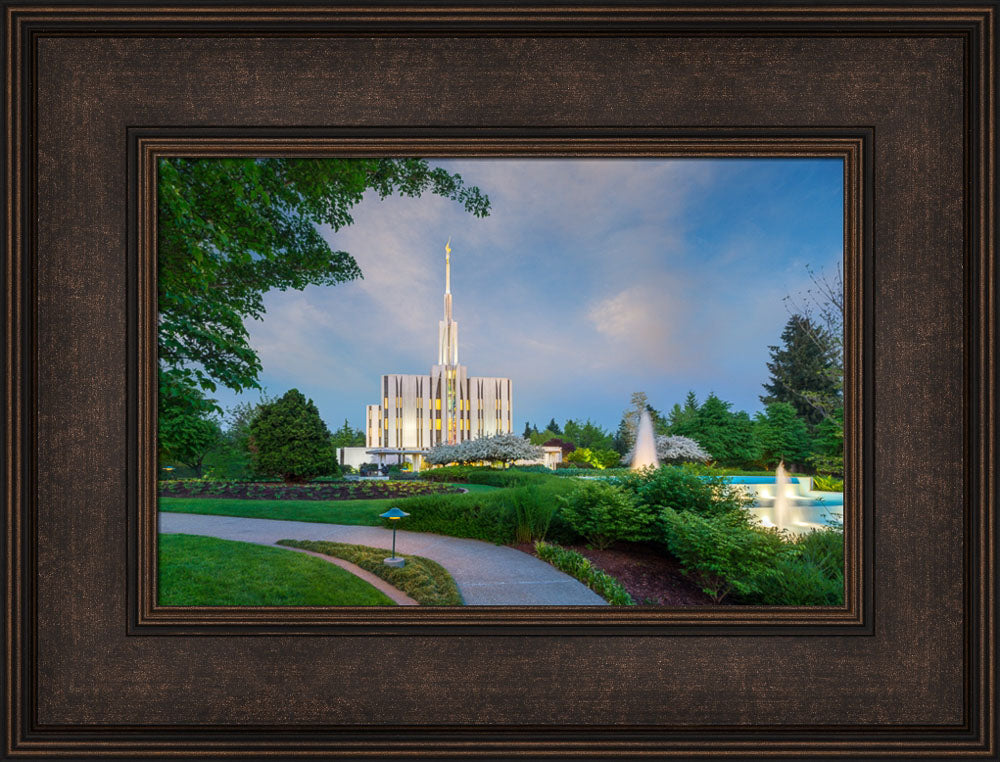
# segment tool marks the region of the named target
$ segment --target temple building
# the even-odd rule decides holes
[[[467,367],[459,363],[458,324],[453,318],[450,276],[450,238],[446,245],[445,272],[444,317],[439,323],[439,342],[437,362],[426,375],[386,374],[380,378],[380,403],[366,407],[366,438],[367,452],[376,456],[376,461],[389,463],[411,461],[418,470],[422,465],[422,455],[433,446],[444,443],[452,444],[471,439],[512,432],[512,384],[510,378],[468,376]]]

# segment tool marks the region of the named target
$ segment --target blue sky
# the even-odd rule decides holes
[[[266,294],[264,319],[246,323],[263,364],[262,384],[273,397],[294,386],[313,399],[331,430],[348,421],[362,428],[365,405],[377,403],[382,373],[426,373],[435,361],[444,287],[444,243],[451,236],[454,315],[459,325],[459,359],[471,375],[512,377],[515,431],[521,432],[527,419],[541,428],[551,419],[589,419],[614,431],[633,391],[645,391],[652,405],[664,411],[693,389],[701,400],[711,391],[751,414],[760,409],[761,384],[767,380],[768,345],[776,343],[789,314],[783,296],[802,296],[809,286],[808,266],[832,274],[843,260],[843,192],[840,159],[528,160],[432,160],[481,188],[492,200],[491,216],[481,220],[466,213],[458,204],[430,195],[416,199],[367,197],[354,209],[354,224],[337,232],[322,231],[332,247],[352,253],[365,279],[338,286]],[[259,395],[216,394],[223,407]]]

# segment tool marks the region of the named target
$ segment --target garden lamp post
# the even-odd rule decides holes
[[[393,532],[392,553],[392,557],[384,559],[384,564],[395,567],[402,567],[405,563],[405,559],[396,557],[395,549],[396,531],[397,522],[402,518],[409,516],[409,514],[401,510],[397,507],[393,507],[379,516],[383,518],[389,519],[392,524]]]

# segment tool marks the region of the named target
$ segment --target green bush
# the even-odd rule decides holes
[[[844,488],[844,479],[831,476],[816,475],[813,480],[814,489],[819,491],[842,492]]]
[[[754,592],[740,596],[742,601],[750,604],[796,606],[843,606],[844,596],[844,582],[843,575],[829,576],[817,565],[801,558],[789,556],[780,558],[774,567],[760,576],[756,583]]]
[[[635,495],[637,502],[655,511],[660,507],[668,507],[678,511],[691,512],[704,516],[712,516],[730,513],[744,513],[743,508],[751,502],[750,498],[738,488],[724,481],[723,477],[710,475],[700,476],[693,470],[681,467],[665,465],[656,469],[650,468],[630,473],[615,480],[625,490]]]
[[[553,478],[552,472],[545,468],[543,473],[519,468],[500,469],[496,468],[476,466],[446,466],[438,468],[430,469],[421,472],[422,478],[430,481],[468,483],[505,488],[525,486],[531,484],[541,484]]]
[[[635,605],[633,598],[618,580],[592,565],[590,561],[579,553],[554,545],[538,541],[534,544],[538,557],[580,581],[607,601],[610,605],[628,606]]]
[[[405,593],[422,605],[435,605],[439,606],[462,605],[463,601],[453,578],[439,563],[423,557],[401,554],[396,555],[407,560],[403,567],[390,567],[383,562],[387,554],[387,550],[368,546],[322,541],[279,540],[277,544],[309,550],[348,561],[383,579],[397,589]]]
[[[569,495],[559,497],[561,515],[568,526],[595,547],[602,549],[619,540],[638,541],[652,539],[654,535],[653,527],[655,516],[647,507],[640,505],[630,493],[613,484],[597,480],[586,482]]]
[[[328,429],[320,417],[316,406],[295,388],[276,401],[262,404],[250,425],[249,448],[254,469],[258,473],[279,474],[285,482],[303,482],[320,475],[333,475],[339,473]]]
[[[627,476],[631,472],[629,468],[607,468],[596,473],[592,467],[578,468],[578,464],[561,462],[557,466],[557,470],[552,473],[561,477],[570,477],[583,476],[592,478],[607,479],[613,477]]]
[[[509,496],[510,504],[513,509],[515,525],[515,539],[519,544],[544,539],[558,509],[558,503],[551,494],[542,495],[542,489],[537,485],[529,485],[522,488],[512,490]]]
[[[472,492],[455,495],[436,495],[420,496],[407,499],[405,510],[411,514],[402,527],[408,530],[479,539],[500,544],[508,544],[517,541],[518,535],[538,538],[543,527],[548,523],[547,536],[561,539],[572,536],[556,512],[558,496],[567,494],[577,487],[573,481],[550,478],[538,484],[486,492]]]
[[[843,531],[839,529],[824,529],[793,538],[788,544],[789,554],[781,558],[772,570],[762,575],[758,582],[758,592],[745,596],[745,602],[764,605],[810,606],[842,606],[844,601],[844,556]]]
[[[818,566],[827,575],[833,577],[839,575],[842,579],[844,571],[844,538],[843,529],[829,529],[813,531],[793,539],[793,545],[800,555],[802,559]]]
[[[749,517],[738,513],[719,513],[704,515],[690,511],[680,511],[665,506],[660,512],[662,539],[680,564],[684,572],[718,603],[732,592],[744,597],[758,592],[761,579],[775,566],[782,555],[788,552],[785,542],[778,533],[753,526]]]

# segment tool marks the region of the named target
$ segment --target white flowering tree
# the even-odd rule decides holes
[[[424,456],[424,460],[433,465],[446,465],[446,464],[459,461],[458,454],[458,445],[441,444],[430,449]]]
[[[508,464],[518,460],[534,460],[543,456],[543,447],[533,445],[527,440],[517,434],[499,434],[465,441],[452,445],[446,444],[438,445],[428,451],[425,458],[429,464],[440,465],[455,462],[462,464],[485,462]]]
[[[657,435],[655,439],[657,456],[660,462],[669,462],[673,463],[686,462],[708,462],[712,457],[695,440],[682,436]],[[631,463],[634,453],[634,448],[622,458],[622,463],[627,465]]]

